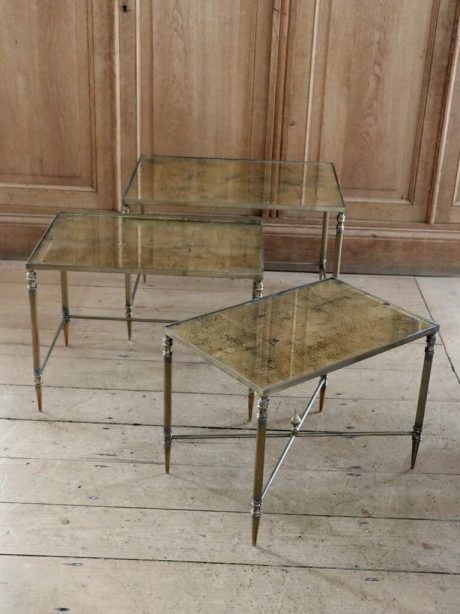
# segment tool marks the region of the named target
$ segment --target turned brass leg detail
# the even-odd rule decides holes
[[[252,298],[254,299],[262,297],[263,293],[263,279],[257,279],[253,281],[253,287]]]
[[[321,244],[321,248],[319,266],[319,276],[320,280],[325,279],[327,274],[327,248],[328,236],[329,216],[329,212],[324,212],[323,217],[322,237]]]
[[[262,500],[263,482],[264,466],[265,446],[266,434],[267,412],[269,401],[268,396],[261,396],[258,402],[257,425],[256,445],[255,466],[252,505],[251,513],[252,517],[252,545],[255,546],[257,541],[258,531],[262,509]]]
[[[425,351],[425,357],[422,372],[415,423],[413,428],[412,441],[411,464],[411,470],[415,467],[417,456],[422,434],[423,424],[427,397],[434,351],[436,336],[435,334],[427,336]]]
[[[340,274],[341,263],[342,247],[344,230],[345,214],[340,212],[337,217],[336,234],[335,245],[334,266],[333,277],[338,278]]]
[[[68,290],[68,286],[67,271],[60,271],[61,279],[61,301],[62,305],[63,325],[63,332],[64,336],[65,346],[68,347],[69,343],[69,334],[70,314],[69,307]]]
[[[324,382],[322,387],[320,391],[319,404],[319,412],[322,412],[323,410],[325,400],[326,390],[328,383],[328,377],[329,376],[325,375],[320,378]]]
[[[131,282],[131,278],[130,274],[125,274],[125,288],[126,310],[126,314],[128,334],[128,339],[131,340],[132,332],[132,303]]]
[[[164,375],[164,424],[163,428],[164,438],[165,462],[165,471],[168,475],[170,466],[170,458],[172,439],[172,424],[171,420],[172,408],[172,346],[173,340],[166,335],[163,340]]]
[[[36,271],[27,271],[26,275],[30,309],[31,322],[32,340],[33,366],[35,389],[38,407],[38,411],[42,411],[42,381],[41,376],[40,351],[37,306],[37,294]]]

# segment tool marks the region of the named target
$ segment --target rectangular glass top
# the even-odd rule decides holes
[[[286,291],[170,325],[165,327],[166,334],[179,340],[242,383],[263,394],[282,390],[296,384],[330,372],[437,331],[438,325],[336,279],[330,279],[305,285]]]
[[[57,215],[29,258],[26,266],[30,269],[56,269],[115,272],[142,272],[154,274],[251,278],[259,277],[263,270],[262,227],[260,221],[244,220],[218,220],[153,217],[139,217],[114,214],[85,212],[87,213],[61,213]]]
[[[155,156],[141,156],[123,198],[123,204],[131,206],[138,205],[164,207],[184,206],[195,207],[302,211],[343,212],[345,208],[333,165],[328,162],[269,161],[229,159]]]

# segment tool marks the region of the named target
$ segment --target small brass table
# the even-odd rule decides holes
[[[230,211],[234,214],[243,211],[271,216],[281,212],[299,213],[318,212],[323,214],[319,267],[320,279],[326,277],[328,232],[330,213],[337,216],[333,271],[333,276],[338,277],[340,272],[342,244],[345,216],[345,207],[333,164],[326,162],[280,161],[187,157],[143,156],[139,159],[123,198],[123,212],[141,214],[160,210],[185,212],[190,211]]]
[[[334,278],[330,278],[166,326],[164,342],[164,423],[165,467],[169,473],[171,445],[173,440],[224,438],[256,438],[255,466],[252,505],[252,542],[256,544],[263,500],[289,449],[297,437],[351,436],[389,436],[406,435],[412,437],[411,469],[415,465],[422,429],[436,334],[438,325]],[[300,430],[318,395],[320,412],[323,407],[329,373],[425,336],[427,341],[414,427],[412,431],[380,431],[362,432],[312,431]],[[178,339],[191,350],[253,390],[259,395],[256,433],[172,434],[172,339]],[[291,421],[292,428],[285,431],[266,431],[269,395],[317,377],[321,378],[301,417],[296,412]],[[268,480],[263,484],[265,443],[267,437],[287,437],[288,441]]]
[[[218,220],[183,218],[122,216],[118,213],[59,213],[36,246],[26,264],[32,331],[33,367],[36,393],[39,410],[42,406],[42,374],[62,329],[66,347],[69,339],[69,324],[71,319],[126,320],[130,339],[132,322],[166,322],[171,320],[133,317],[132,306],[138,284],[131,286],[130,274],[137,274],[137,282],[140,274],[234,278],[249,279],[253,281],[252,294],[253,298],[261,295],[263,274],[263,248],[261,223],[257,220]],[[74,314],[70,312],[67,275],[68,271],[125,273],[126,317],[116,317]],[[60,270],[62,305],[62,318],[43,363],[40,358],[40,351],[37,306],[36,270]],[[249,402],[253,403],[253,395],[250,390]]]

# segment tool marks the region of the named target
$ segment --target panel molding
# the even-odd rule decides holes
[[[114,131],[115,123],[113,90],[114,86],[113,67],[113,3],[109,0],[85,0],[76,7],[79,12],[79,20],[76,24],[75,59],[71,67],[79,71],[77,80],[78,96],[88,101],[84,115],[80,120],[87,122],[81,127],[88,132],[88,145],[83,154],[89,169],[85,186],[66,181],[55,182],[53,175],[42,175],[40,182],[28,183],[8,180],[8,175],[4,172],[0,186],[0,221],[6,238],[12,215],[20,215],[13,225],[15,230],[23,223],[28,227],[27,236],[31,236],[30,228],[35,225],[24,214],[37,215],[37,225],[44,223],[41,213],[69,209],[111,209],[114,204],[115,172],[114,147]],[[65,6],[72,8],[72,4],[62,5],[49,31],[33,33],[37,36],[52,38],[53,29],[60,29],[60,19],[68,19]],[[66,130],[73,132],[69,134],[70,144],[75,137],[74,127],[65,123],[65,114],[62,118],[56,117],[60,138],[66,139]],[[53,93],[53,79],[60,80],[60,73],[52,73],[53,64],[50,60],[48,71],[50,93]],[[46,63],[46,51],[54,47],[44,41],[41,61]],[[82,158],[74,151],[77,168]],[[60,86],[62,90],[67,97],[69,92]],[[66,70],[61,62],[59,71]],[[6,253],[6,248],[2,244],[2,254]],[[10,49],[14,61],[15,50]]]

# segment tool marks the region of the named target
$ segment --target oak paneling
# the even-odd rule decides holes
[[[456,18],[456,36],[452,45],[449,86],[446,93],[445,113],[439,152],[438,171],[434,184],[433,195],[433,202],[431,214],[433,221],[448,223],[460,223],[460,26],[459,22],[460,16],[460,5],[459,3]]]
[[[92,119],[91,114],[92,100],[88,82],[93,80],[88,51],[89,38],[91,34],[86,3],[44,1],[32,8],[28,0],[19,0],[15,2],[3,2],[0,26],[0,52],[3,60],[0,64],[0,77],[2,84],[9,84],[0,88],[0,130],[3,136],[0,145],[0,169],[2,182],[25,184],[43,184],[93,187],[91,145]]]
[[[138,4],[140,64],[139,69],[140,125],[140,149],[142,153],[151,153],[233,157],[263,157],[267,116],[267,97],[272,10],[271,3],[266,0],[231,0],[212,2],[205,0],[141,0]]]
[[[13,254],[30,249],[30,238],[42,229],[55,211],[70,208],[110,208],[114,206],[115,171],[114,150],[115,133],[113,55],[113,3],[109,0],[16,0],[0,0],[0,77],[2,85],[0,92],[0,218],[2,225],[1,255]],[[24,229],[23,238],[17,236],[22,225]]]
[[[358,220],[426,221],[429,201],[429,189],[433,164],[433,154],[440,117],[443,88],[455,3],[435,0],[348,0],[321,0],[305,2],[291,0],[287,17],[291,34],[287,66],[283,156],[331,160],[335,163],[348,206],[348,217]]]

